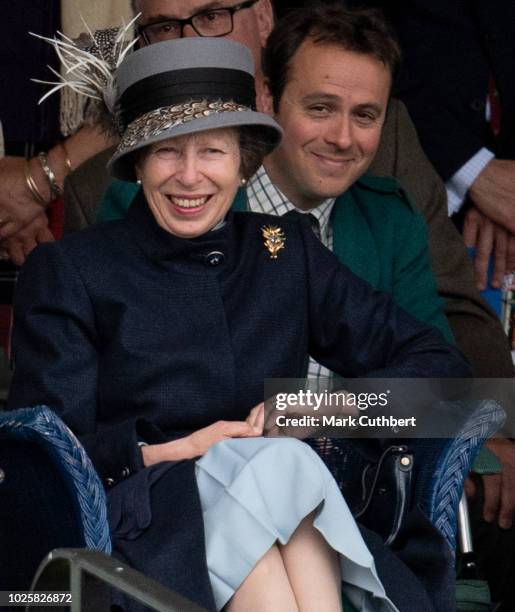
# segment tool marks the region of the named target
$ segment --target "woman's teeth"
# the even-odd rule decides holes
[[[181,208],[193,208],[201,206],[207,202],[209,196],[199,198],[191,199],[179,198],[170,196],[170,200],[171,200],[173,204]]]

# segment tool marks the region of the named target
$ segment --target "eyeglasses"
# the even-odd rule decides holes
[[[248,0],[232,7],[207,9],[199,12],[186,19],[170,19],[138,27],[138,32],[147,44],[151,44],[167,40],[181,38],[183,34],[184,27],[189,24],[199,36],[206,37],[220,37],[229,34],[233,31],[234,23],[234,14],[238,11],[252,7],[258,0]]]

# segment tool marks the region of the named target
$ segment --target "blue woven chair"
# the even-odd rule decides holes
[[[13,557],[26,550],[20,563],[14,565],[15,575],[0,574],[0,590],[26,589],[39,563],[45,554],[55,547],[85,547],[110,554],[111,549],[103,487],[89,459],[77,439],[55,414],[45,406],[0,413],[0,491],[9,495],[3,495],[0,513],[0,568],[9,567]],[[414,455],[414,483],[410,505],[417,504],[446,539],[451,550],[455,550],[458,508],[465,478],[485,439],[499,429],[504,419],[503,410],[493,401],[476,402],[470,416],[453,439],[431,440],[408,440]],[[348,441],[339,440],[333,455],[333,472],[340,482],[348,481],[349,474],[359,472],[363,460]],[[46,535],[34,547],[34,529],[27,531],[27,522],[37,525],[38,533]],[[13,448],[19,451],[13,459]]]
[[[442,534],[453,552],[456,547],[456,541],[458,510],[463,491],[465,479],[482,447],[485,440],[499,430],[505,420],[505,413],[494,400],[482,400],[467,404],[467,410],[460,410],[463,414],[468,413],[468,417],[463,421],[454,438],[448,439],[413,439],[397,440],[397,443],[407,445],[414,457],[414,471],[409,507],[418,506]],[[333,441],[328,457],[324,452],[325,460],[344,493],[359,484],[357,480],[367,464],[366,460],[350,439],[338,439]],[[460,408],[461,401],[449,404],[449,409]]]
[[[60,547],[82,547],[110,553],[111,545],[107,521],[105,495],[100,480],[84,450],[74,435],[54,413],[44,406],[27,409],[0,413],[0,590],[27,590],[38,565],[50,550]]]

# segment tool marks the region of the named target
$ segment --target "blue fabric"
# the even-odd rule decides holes
[[[196,463],[196,475],[202,508],[205,531],[207,564],[217,607],[221,610],[258,561],[276,541],[286,544],[299,524],[307,515],[316,510],[313,523],[332,547],[339,552],[344,592],[356,608],[363,612],[397,611],[395,605],[388,599],[377,575],[374,561],[334,480],[322,461],[309,446],[295,439],[277,439],[249,438],[226,440],[215,445]]]
[[[488,266],[487,277],[487,287],[479,293],[491,307],[499,318],[502,316],[502,293],[501,289],[493,288],[490,284],[492,277],[494,264],[493,257],[490,257]],[[470,258],[474,259],[476,250],[475,247],[467,247]]]

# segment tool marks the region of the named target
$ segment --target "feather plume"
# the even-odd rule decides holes
[[[33,82],[53,86],[50,90],[43,95],[39,101],[41,103],[54,93],[69,90],[80,97],[86,98],[87,106],[87,117],[90,122],[97,122],[110,131],[119,132],[116,104],[117,94],[115,80],[115,72],[128,53],[133,50],[138,38],[132,38],[130,34],[133,25],[139,16],[139,13],[126,26],[124,22],[119,28],[92,31],[81,16],[86,32],[73,41],[58,30],[54,38],[45,37],[31,32],[30,34],[52,45],[62,66],[61,74],[48,65],[51,72],[57,77],[57,81],[46,81],[32,78]]]

